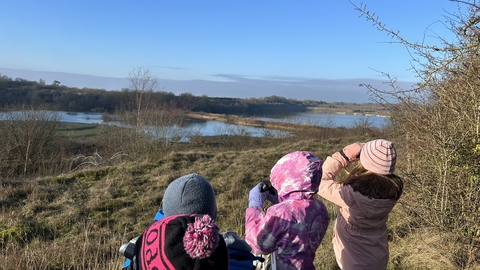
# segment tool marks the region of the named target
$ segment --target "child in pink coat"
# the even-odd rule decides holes
[[[399,199],[403,191],[403,182],[401,178],[394,174],[396,159],[396,150],[392,142],[382,139],[378,139],[362,144],[355,143],[347,146],[326,159],[323,165],[323,175],[318,194],[339,206],[339,213],[336,219],[332,241],[337,262],[341,269],[348,270],[353,269],[358,270],[363,269],[367,270],[386,269],[389,257],[389,253],[386,222],[389,214]],[[350,163],[360,161],[345,178],[338,181],[333,181],[342,169],[348,167]]]
[[[315,269],[314,265],[315,253],[323,238],[329,222],[327,210],[323,202],[314,196],[318,189],[322,173],[321,168],[322,161],[312,153],[303,151],[296,151],[286,155],[279,160],[271,170],[270,181],[273,187],[277,190],[278,194],[271,194],[267,191],[262,191],[263,183],[260,183],[251,190],[249,196],[249,206],[246,210],[246,240],[251,247],[253,252],[259,254],[271,254],[275,256],[277,269],[296,269],[310,270]],[[266,198],[274,204],[265,211],[263,207]]]

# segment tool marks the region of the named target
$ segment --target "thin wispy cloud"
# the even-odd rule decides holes
[[[154,66],[152,67],[164,69],[181,70],[189,70],[191,69],[181,67],[167,66]]]

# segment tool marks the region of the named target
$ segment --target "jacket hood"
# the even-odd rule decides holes
[[[271,170],[270,181],[273,187],[277,190],[279,199],[280,202],[287,199],[293,193],[297,194],[302,198],[311,198],[318,190],[322,173],[322,169],[321,166],[323,161],[313,154],[305,151],[296,151],[283,156],[274,166]]]
[[[397,202],[396,200],[386,199],[374,199],[363,195],[359,192],[353,190],[351,186],[342,186],[340,193],[342,198],[349,207],[350,215],[348,219],[349,223],[355,224],[361,227],[376,227],[384,224],[388,218],[388,214],[390,213]]]

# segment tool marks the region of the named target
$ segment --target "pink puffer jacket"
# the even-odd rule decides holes
[[[278,161],[271,171],[270,182],[278,191],[279,203],[269,207],[266,212],[262,207],[251,207],[246,209],[246,240],[252,248],[254,253],[261,254],[267,254],[275,252],[277,260],[277,269],[315,269],[313,264],[315,253],[323,238],[329,222],[327,210],[322,201],[313,197],[318,190],[321,174],[321,160],[311,153],[298,151],[288,154]]]

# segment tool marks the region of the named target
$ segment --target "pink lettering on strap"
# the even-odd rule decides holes
[[[142,264],[142,268],[146,270],[161,270],[176,269],[169,260],[167,256],[164,251],[165,249],[164,244],[165,246],[164,238],[167,224],[177,216],[171,216],[162,219],[154,223],[144,232],[142,242],[141,256]]]

